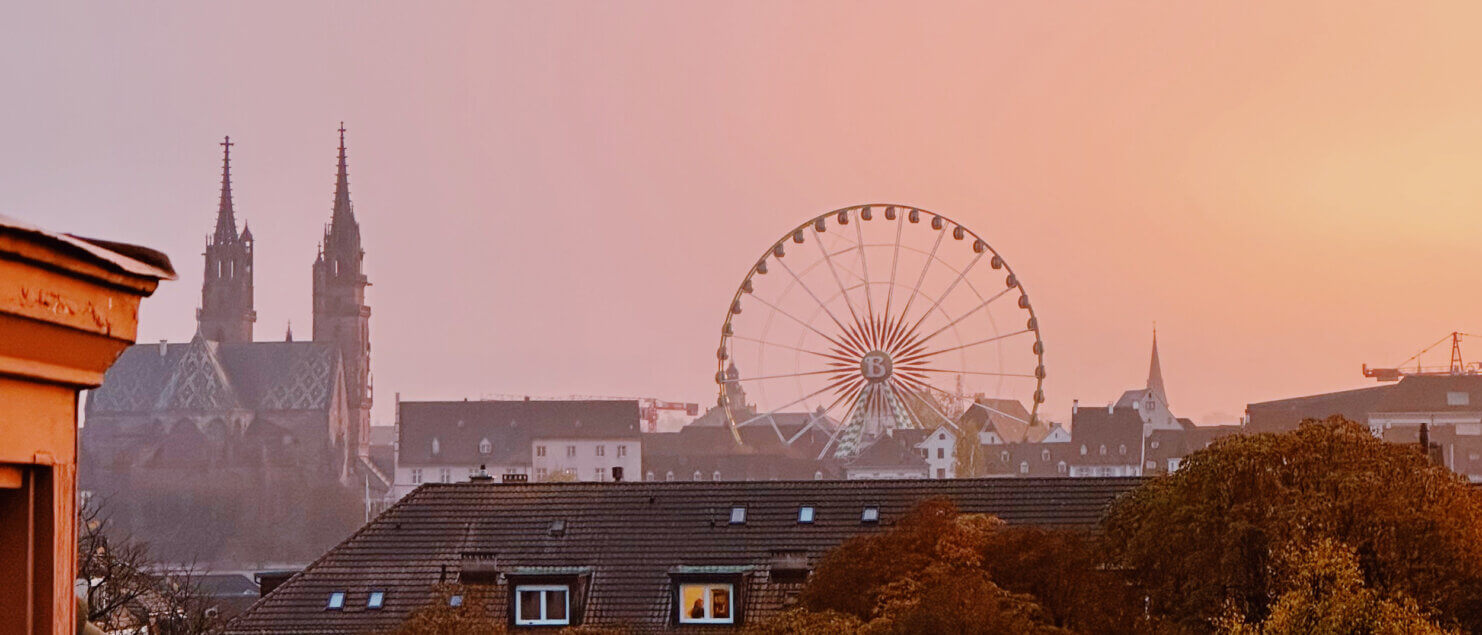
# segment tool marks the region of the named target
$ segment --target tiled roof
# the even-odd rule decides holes
[[[467,465],[481,463],[504,465],[529,465],[531,460],[531,440],[539,438],[566,439],[638,439],[640,434],[640,414],[637,400],[548,401],[543,400],[399,402],[400,433],[399,460],[402,465]],[[478,451],[483,439],[489,439],[491,452],[486,455]],[[432,439],[438,439],[438,453],[433,453]]]
[[[457,582],[464,562],[489,563],[507,575],[549,567],[591,570],[577,575],[580,615],[588,625],[620,625],[646,630],[671,629],[675,575],[730,575],[736,583],[742,620],[762,620],[783,609],[802,587],[799,581],[773,580],[769,571],[773,561],[803,559],[812,567],[827,550],[856,534],[890,526],[919,501],[935,496],[949,496],[965,512],[994,514],[1011,523],[1088,528],[1095,525],[1111,501],[1140,482],[1133,478],[648,483],[428,484],[421,487],[264,598],[229,626],[230,633],[359,633],[395,626],[415,609],[434,601],[439,581]],[[507,622],[507,584],[465,584],[466,597],[480,599],[488,616]],[[347,593],[343,610],[325,610],[329,594],[338,590]],[[383,610],[365,609],[371,590],[385,592]],[[814,523],[801,525],[796,517],[801,505],[815,507]],[[747,507],[744,524],[729,524],[732,506]],[[880,523],[862,523],[861,511],[878,506]],[[554,520],[565,521],[561,532],[550,531]]]
[[[189,343],[133,345],[127,348],[106,374],[102,385],[88,396],[87,413],[142,413],[165,409],[201,409],[242,408],[256,410],[321,410],[329,408],[339,370],[339,356],[333,345],[311,342],[210,343],[198,338]]]

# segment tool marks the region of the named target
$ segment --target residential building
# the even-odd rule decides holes
[[[996,515],[1008,523],[1092,529],[1113,500],[1137,485],[1138,479],[1054,479],[847,481],[761,481],[502,484],[496,481],[423,485],[315,563],[282,584],[228,626],[228,634],[377,632],[397,626],[414,610],[437,603],[469,606],[505,626],[619,628],[636,632],[733,630],[767,619],[794,605],[810,574],[827,551],[850,537],[889,528],[921,500],[940,496],[952,500],[962,512]]]
[[[639,403],[635,400],[481,400],[473,401],[398,401],[397,406],[397,428],[396,471],[392,497],[399,498],[424,483],[460,482],[482,472],[500,479],[504,474],[519,475],[533,481],[563,480],[610,481],[621,471],[624,479],[639,479],[643,453]]]

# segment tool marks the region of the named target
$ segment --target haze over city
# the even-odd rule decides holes
[[[1201,423],[1233,423],[1248,402],[1362,386],[1360,363],[1394,364],[1449,331],[1482,328],[1469,240],[1482,228],[1482,81],[1475,71],[1477,6],[1238,5],[1221,8],[1157,5],[790,3],[467,4],[435,13],[358,5],[30,6],[0,9],[0,75],[13,78],[0,108],[0,145],[26,151],[0,153],[0,213],[162,249],[182,273],[143,305],[139,342],[188,339],[200,301],[200,253],[216,212],[222,135],[232,135],[236,214],[257,236],[257,339],[309,332],[310,265],[330,209],[339,122],[348,128],[350,178],[370,273],[377,423],[390,423],[393,392],[450,399],[491,394],[650,396],[710,404],[719,328],[732,294],[756,256],[796,224],[837,206],[896,201],[943,213],[977,231],[1013,264],[1036,308],[1046,345],[1046,408],[1052,419],[1067,419],[1071,399],[1103,404],[1144,380],[1154,321],[1172,406]]]

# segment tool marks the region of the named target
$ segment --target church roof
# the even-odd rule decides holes
[[[332,345],[310,342],[217,343],[199,337],[188,343],[142,344],[128,347],[106,374],[102,385],[89,395],[87,413],[137,413],[167,410],[320,410],[329,408],[339,370],[339,354]]]

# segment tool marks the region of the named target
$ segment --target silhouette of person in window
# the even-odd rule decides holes
[[[703,619],[705,616],[704,597],[696,598],[695,602],[689,612],[689,616],[693,619]]]

